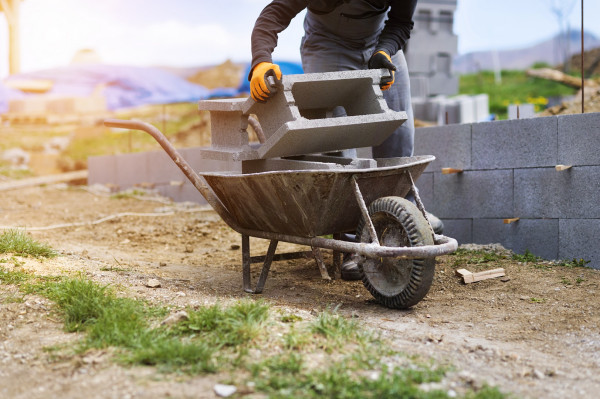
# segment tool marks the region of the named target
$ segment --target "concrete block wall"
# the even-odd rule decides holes
[[[417,183],[426,209],[444,220],[446,234],[455,238],[461,243],[499,243],[519,253],[528,250],[547,259],[583,259],[591,261],[590,266],[600,269],[600,246],[594,242],[600,231],[600,126],[600,113],[585,114],[443,126],[417,129],[415,137],[415,155],[435,155],[437,159],[430,164]],[[442,174],[442,168],[461,169],[462,173]],[[567,165],[572,167],[562,171],[556,170],[556,165]],[[516,222],[505,224],[505,219],[520,218]]]

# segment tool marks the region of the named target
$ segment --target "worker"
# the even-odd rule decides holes
[[[259,102],[266,102],[272,94],[265,81],[269,75],[282,79],[281,69],[272,60],[272,54],[277,44],[278,36],[302,10],[307,9],[304,25],[305,34],[301,42],[302,65],[305,73],[312,73],[385,68],[389,70],[389,77],[382,78],[380,85],[389,108],[395,111],[406,111],[408,120],[380,145],[373,147],[373,158],[412,156],[414,141],[414,122],[410,94],[408,67],[402,50],[410,36],[414,24],[412,19],[418,0],[273,0],[264,8],[256,21],[251,37],[252,61],[249,77],[252,97]],[[342,265],[342,278],[350,280],[361,278],[355,259],[349,254]],[[435,232],[441,235],[443,224],[435,216],[427,214]]]

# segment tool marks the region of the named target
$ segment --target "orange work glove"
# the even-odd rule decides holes
[[[390,55],[383,51],[379,51],[372,55],[368,63],[369,69],[378,69],[385,68],[389,70],[391,75],[390,77],[382,77],[380,84],[380,88],[383,90],[387,90],[391,87],[395,80],[395,76],[396,66],[392,63]]]
[[[274,76],[277,80],[281,80],[282,74],[279,66],[275,64],[267,62],[261,62],[255,66],[252,72],[250,83],[252,97],[255,101],[263,103],[273,94],[269,89],[266,79],[270,76]]]

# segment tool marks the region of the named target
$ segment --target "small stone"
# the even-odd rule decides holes
[[[124,245],[127,244],[131,242],[129,239],[126,239],[122,241],[119,243]]]
[[[187,312],[182,310],[182,311],[177,312],[169,316],[160,323],[163,325],[173,325],[178,323],[182,321],[189,320],[189,316]]]
[[[146,282],[145,286],[149,288],[157,288],[161,287],[161,284],[159,280],[155,279],[150,279]]]
[[[179,297],[184,297],[186,296],[185,292],[181,291],[179,291],[175,294]]]
[[[216,384],[213,389],[214,389],[215,394],[220,397],[228,397],[234,394],[237,390],[236,386],[220,384]]]
[[[510,277],[504,277],[499,281],[503,282],[507,282],[511,280]]]
[[[534,378],[540,379],[544,379],[545,378],[545,374],[539,370],[535,369],[534,369],[532,374]]]
[[[81,254],[81,256],[86,257],[88,254],[88,250],[86,249],[84,249]]]
[[[240,245],[236,244],[233,244],[230,246],[231,250],[236,250],[240,249]]]
[[[167,263],[165,262],[160,262],[159,265],[161,267],[167,266]]]
[[[193,247],[189,246],[186,246],[184,252],[185,253],[193,253],[194,251]]]

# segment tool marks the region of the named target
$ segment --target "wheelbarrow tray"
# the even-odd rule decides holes
[[[345,232],[354,232],[362,214],[354,192],[354,178],[367,205],[378,198],[388,196],[404,197],[411,188],[411,178],[415,182],[435,156],[416,156],[398,159],[395,166],[361,169],[280,171],[246,174],[200,173],[236,222],[242,227],[247,229],[303,237],[312,237]]]

